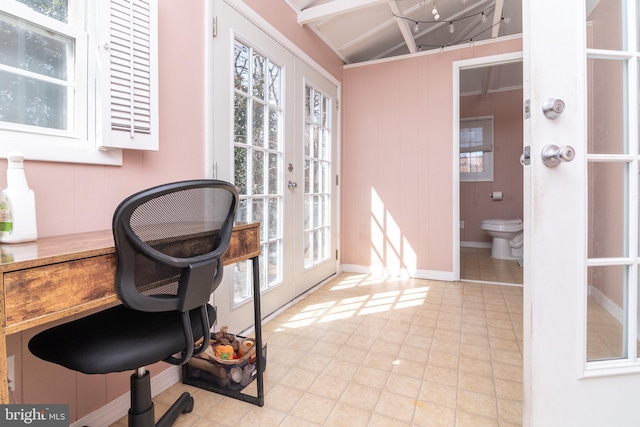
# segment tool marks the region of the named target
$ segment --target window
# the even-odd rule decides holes
[[[460,134],[459,138],[460,152],[460,181],[493,181],[493,117],[477,117],[479,118],[461,119],[460,124]]]
[[[121,148],[157,149],[157,101],[156,8],[154,2],[142,0],[112,0],[108,2],[87,2],[83,0],[4,0],[0,9],[0,156],[13,149],[21,151],[27,159],[100,164],[122,164]]]

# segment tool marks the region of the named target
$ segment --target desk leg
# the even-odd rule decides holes
[[[252,257],[253,283],[254,313],[254,322],[256,345],[256,352],[257,356],[256,361],[257,379],[257,406],[264,406],[263,364],[262,351],[261,314],[260,291],[260,281],[259,256]]]
[[[10,403],[9,396],[8,382],[7,367],[7,360],[6,356],[7,354],[6,335],[4,331],[4,327],[0,327],[0,404],[6,404]]]
[[[265,360],[263,359],[262,354],[261,310],[260,293],[260,273],[259,256],[252,257],[253,281],[254,323],[256,352],[256,375],[257,395],[247,394],[243,392],[221,387],[201,380],[197,378],[190,378],[187,371],[187,365],[183,365],[182,372],[183,372],[182,381],[183,383],[191,385],[260,406],[264,406],[264,377],[263,373]]]

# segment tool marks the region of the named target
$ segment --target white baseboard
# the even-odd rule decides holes
[[[453,272],[444,271],[422,270],[414,270],[410,271],[405,268],[392,271],[385,267],[377,266],[366,266],[347,264],[342,264],[342,271],[351,273],[372,274],[384,276],[414,278],[445,281],[454,281]]]
[[[588,289],[589,294],[593,300],[606,310],[609,314],[622,324],[626,323],[625,322],[625,314],[623,308],[618,306],[611,300],[596,288],[590,285]]]
[[[625,324],[625,314],[624,309],[618,306],[601,292],[593,286],[589,285],[588,290],[589,296],[619,322],[623,325]],[[640,322],[638,325],[637,339],[640,341]]]
[[[73,423],[70,427],[97,426],[108,426],[116,422],[127,414],[130,407],[130,392],[127,393],[115,399],[99,409]],[[151,378],[151,386],[152,396],[155,396],[180,381],[180,367],[176,366],[170,366],[170,367]]]

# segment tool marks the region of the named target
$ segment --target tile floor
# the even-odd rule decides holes
[[[602,304],[602,302],[590,295],[587,301],[587,360],[592,361],[623,358],[626,357],[625,344],[625,326],[623,321],[611,314]],[[640,354],[640,339],[636,343],[636,354]]]
[[[195,396],[194,412],[180,416],[177,426],[351,426],[471,426],[476,427],[491,426],[508,427],[521,425],[522,407],[522,288],[517,286],[390,278],[359,274],[342,274],[263,325],[263,334],[268,344],[267,368],[265,374],[265,404],[262,408],[190,386],[176,384],[156,397],[157,412],[161,413],[185,389]],[[113,425],[126,426],[126,418]]]
[[[599,360],[624,357],[624,329],[623,324],[611,315],[600,303],[590,296],[587,303],[587,356],[588,360]]]
[[[493,282],[515,284],[523,284],[523,268],[514,260],[506,260],[494,259],[490,257],[491,250],[486,248],[474,248],[462,247],[460,250],[461,279],[466,280]]]

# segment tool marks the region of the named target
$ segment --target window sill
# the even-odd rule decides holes
[[[95,149],[90,142],[86,141],[78,142],[66,141],[48,136],[43,135],[23,134],[16,132],[0,132],[0,156],[5,158],[9,151],[16,150],[22,153],[26,160],[30,160],[54,162],[121,166],[123,162],[121,149]]]

